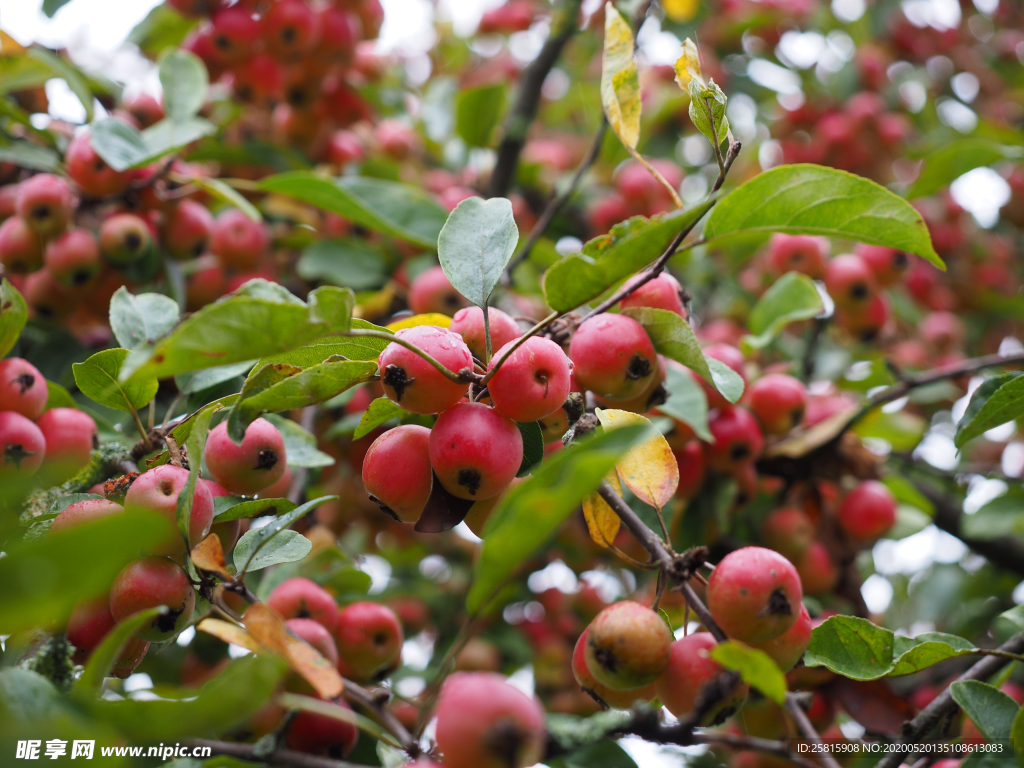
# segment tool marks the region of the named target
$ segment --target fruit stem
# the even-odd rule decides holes
[[[365,337],[380,338],[399,345],[413,352],[433,366],[450,380],[457,383],[468,383],[474,381],[482,381],[480,375],[472,371],[460,372],[453,372],[428,353],[410,342],[384,331],[362,330],[352,330],[336,335],[351,337]]]
[[[481,386],[486,385],[501,366],[505,360],[529,338],[538,334],[560,317],[559,312],[553,312],[530,329],[512,344],[504,355],[495,361],[494,365],[488,371],[479,381]]]

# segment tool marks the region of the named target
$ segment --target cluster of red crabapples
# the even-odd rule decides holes
[[[74,662],[83,663],[116,623],[140,611],[166,605],[167,610],[141,629],[126,647],[112,674],[123,678],[132,672],[145,656],[151,642],[169,640],[189,624],[196,603],[194,585],[177,561],[212,532],[218,536],[224,553],[230,552],[242,531],[242,519],[214,524],[214,497],[262,495],[272,497],[284,495],[287,468],[284,441],[278,429],[264,419],[258,419],[248,426],[241,444],[237,444],[228,436],[226,421],[211,430],[203,457],[213,479],[199,479],[194,493],[188,527],[187,541],[178,533],[176,521],[179,498],[188,485],[189,470],[170,464],[160,465],[130,479],[130,484],[112,483],[97,484],[89,491],[98,496],[71,504],[55,518],[50,528],[51,536],[87,522],[119,515],[156,514],[168,521],[168,533],[143,557],[128,564],[115,579],[107,596],[77,605],[67,625],[67,639],[76,648]]]
[[[6,483],[16,481],[35,482],[45,487],[64,482],[88,465],[93,450],[99,447],[96,424],[88,414],[74,408],[64,407],[47,408],[49,391],[46,380],[37,368],[24,359],[12,357],[0,360],[0,480]]]

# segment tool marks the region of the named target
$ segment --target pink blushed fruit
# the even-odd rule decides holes
[[[797,619],[803,593],[796,567],[779,553],[762,547],[744,547],[731,553],[721,560],[709,579],[707,589],[707,604],[712,616],[729,637],[746,642],[763,642],[778,636],[790,628]]]

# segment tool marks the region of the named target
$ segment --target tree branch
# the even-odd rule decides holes
[[[258,754],[257,745],[202,739],[193,739],[186,742],[191,748],[210,748],[212,755],[223,755],[286,768],[359,768],[356,764],[286,749],[278,749],[268,755]]]
[[[952,697],[948,687],[931,702],[915,718],[903,724],[901,744],[919,743],[945,717],[955,712],[958,706]],[[1000,656],[985,656],[954,681],[985,680],[995,674],[1010,662],[1007,658]],[[901,764],[904,758],[912,756],[908,753],[898,751],[889,753],[877,764],[876,768],[895,768]],[[1024,632],[1015,636],[1001,646],[998,650],[1014,654],[1024,653]]]
[[[420,749],[416,740],[394,714],[383,705],[389,697],[384,691],[377,691],[385,694],[384,701],[379,700],[372,690],[366,689],[345,678],[343,695],[350,701],[358,704],[371,712],[383,728],[391,734],[401,744],[403,749],[413,758],[419,755]]]
[[[577,18],[582,0],[566,0],[563,7],[557,12],[553,30],[537,57],[521,72],[518,84],[518,94],[512,109],[504,122],[504,135],[498,149],[497,161],[491,177],[489,193],[490,198],[506,196],[513,183],[521,151],[525,143],[529,128],[536,116],[544,82],[556,63],[566,45],[578,29]]]

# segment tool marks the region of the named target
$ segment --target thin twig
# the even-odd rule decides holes
[[[344,696],[348,699],[371,711],[382,727],[392,735],[409,755],[414,758],[419,754],[420,749],[416,740],[394,714],[379,702],[371,691],[347,679],[344,679]]]
[[[479,378],[478,380],[481,387],[485,386],[509,356],[531,337],[536,335],[546,328],[560,316],[558,312],[553,312],[546,317],[526,332],[510,346],[504,354],[499,358],[495,359],[486,374]]]
[[[405,339],[401,338],[394,334],[383,331],[365,330],[360,329],[339,333],[335,335],[350,337],[369,337],[383,339],[408,349],[422,358],[453,382],[466,384],[479,380],[481,376],[468,368],[458,372],[453,372],[428,353]]]
[[[905,744],[918,743],[946,717],[956,711],[957,706],[948,687],[912,719],[903,725],[901,743]],[[1007,665],[1008,660],[1000,656],[987,656],[976,663],[958,678],[955,682],[963,682],[973,680],[987,680]],[[895,751],[889,753],[877,764],[876,768],[895,768],[901,764],[904,758],[912,756],[906,752]],[[1024,633],[1016,635],[997,649],[1012,654],[1024,653]]]
[[[825,746],[821,738],[801,706],[797,697],[791,693],[786,693],[785,708],[795,722],[798,729],[806,739],[820,749],[816,754],[824,768],[840,768],[839,765]]]
[[[506,267],[506,273],[510,275],[518,265],[528,258],[533,248],[543,235],[553,218],[557,215],[573,196],[580,181],[595,161],[599,153],[608,125],[606,117],[602,116],[601,124],[587,153],[578,166],[566,189],[560,194],[553,194],[541,215],[536,222],[523,246]]]

